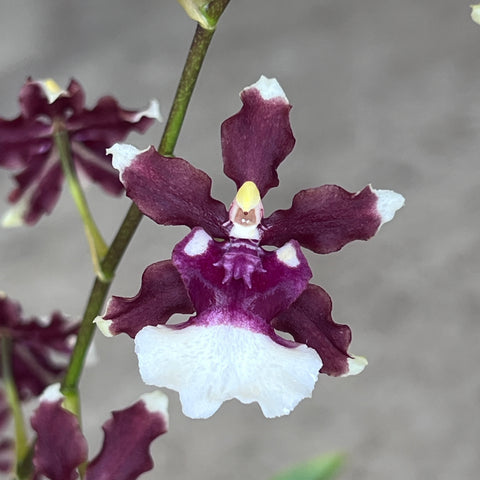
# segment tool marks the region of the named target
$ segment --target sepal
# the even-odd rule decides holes
[[[86,480],[102,480],[106,479],[125,480],[136,480],[139,475],[153,468],[153,462],[149,452],[149,446],[154,439],[168,431],[167,397],[158,390],[144,395],[133,405],[126,409],[112,412],[112,418],[103,425],[104,435],[104,440],[102,448],[98,455],[87,465]]]
[[[37,434],[33,462],[37,473],[44,475],[51,480],[74,480],[78,478],[77,467],[87,460],[87,454],[88,450],[87,443],[82,433],[76,416],[62,407],[64,398],[60,391],[60,384],[54,384],[47,388],[40,398],[40,404],[31,418],[32,427]]]
[[[289,114],[291,107],[285,94],[276,79],[271,79],[261,76],[256,83],[244,89],[241,93],[241,99],[244,105],[239,112],[222,123],[221,130],[221,140],[225,174],[235,182],[238,189],[247,181],[253,181],[258,188],[262,197],[272,188],[279,184],[278,176],[276,171],[279,165],[293,149],[295,141],[290,125]]]
[[[158,262],[147,267],[142,276],[142,283],[140,291],[135,297],[129,298],[114,296],[109,301],[104,316],[95,318],[95,323],[106,337],[124,333],[133,338],[144,327],[148,325],[157,325],[166,323],[172,314],[179,313],[187,314],[194,312],[192,304],[178,272],[169,259],[165,261]]]

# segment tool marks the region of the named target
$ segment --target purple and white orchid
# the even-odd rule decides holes
[[[262,197],[279,183],[276,169],[293,148],[295,141],[289,123],[290,104],[278,81],[263,77],[241,93],[243,109],[223,123],[221,131],[225,174],[236,183],[238,191],[229,209],[210,196],[211,178],[182,159],[160,156],[153,147],[141,151],[132,146],[115,144],[109,151],[128,195],[144,214],[163,225],[185,225],[193,229],[173,250],[172,259],[150,265],[144,272],[140,292],[133,298],[112,297],[103,316],[95,320],[103,333],[109,336],[124,332],[134,338],[141,376],[146,384],[178,390],[184,413],[193,418],[206,418],[214,414],[224,401],[235,398],[244,403],[258,402],[266,418],[288,414],[303,398],[310,397],[319,372],[337,376],[357,374],[364,369],[367,360],[347,353],[351,338],[350,327],[334,323],[331,316],[331,301],[327,293],[317,285],[309,284],[312,274],[300,247],[319,253],[335,252],[352,240],[368,240],[404,203],[403,196],[388,190],[375,190],[368,186],[357,193],[350,193],[333,184],[301,191],[295,196],[290,209],[277,211],[263,219]],[[178,325],[165,325],[173,313],[196,313],[189,320]],[[276,330],[292,335],[293,341],[281,337]],[[267,245],[280,247],[273,251],[262,248]]]
[[[47,386],[61,379],[65,372],[76,339],[79,326],[78,322],[72,322],[68,317],[57,311],[45,318],[34,317],[24,318],[21,305],[0,291],[0,338],[6,338],[11,344],[11,352],[12,372],[21,401],[40,395]],[[0,381],[2,378],[2,368],[0,368]],[[0,355],[0,367],[2,367],[2,361]],[[0,354],[3,348],[0,344]]]
[[[68,132],[70,140],[72,156],[78,175],[99,184],[108,194],[119,195],[124,188],[118,180],[118,176],[104,150],[115,142],[123,140],[132,131],[145,132],[153,123],[155,119],[160,119],[158,104],[154,99],[146,110],[138,111],[124,110],[113,97],[107,96],[101,98],[92,110],[85,108],[85,94],[77,80],[72,80],[66,90],[60,88],[56,82],[51,79],[34,81],[29,78],[21,90],[19,99],[21,114],[13,120],[0,119],[0,166],[16,171],[16,188],[9,194],[9,202],[15,205],[3,216],[2,226],[34,225],[42,215],[50,213],[55,206],[62,188],[63,174],[59,154],[54,144],[54,134],[59,128]]]

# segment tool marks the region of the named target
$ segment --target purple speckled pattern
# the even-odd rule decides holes
[[[98,184],[110,194],[118,195],[123,191],[123,187],[104,150],[117,141],[123,140],[132,131],[144,132],[155,120],[136,111],[124,110],[113,97],[102,97],[92,110],[85,107],[85,95],[81,86],[76,80],[71,80],[67,90],[50,103],[39,82],[28,79],[21,90],[19,98],[21,114],[13,120],[0,119],[0,166],[14,170],[16,187],[9,195],[9,201],[14,204],[22,200],[27,202],[23,215],[23,222],[32,225],[36,223],[42,215],[50,213],[57,202],[62,186],[63,175],[58,154],[54,145],[53,135],[55,122],[68,132],[71,142],[72,157],[79,174]]]
[[[2,334],[10,338],[12,343],[12,363],[13,373],[21,399],[25,400],[33,396],[37,396],[50,384],[60,379],[65,371],[69,356],[73,347],[72,336],[76,335],[78,328],[78,324],[74,323],[58,312],[54,312],[47,321],[42,321],[37,318],[24,318],[20,304],[6,297],[0,297],[0,327]]]
[[[247,181],[253,181],[257,186],[262,197],[272,188],[278,186],[279,182],[276,170],[280,164],[293,149],[295,141],[289,122],[289,113],[291,106],[283,96],[265,100],[256,88],[252,86],[242,91],[241,96],[243,107],[237,114],[224,121],[221,127],[221,140],[225,174],[235,182],[238,189]]]
[[[105,436],[102,448],[98,455],[91,461],[87,469],[86,480],[102,480],[106,479],[125,480],[135,480],[143,473],[153,468],[153,462],[149,452],[149,446],[154,439],[168,431],[168,420],[162,412],[149,410],[144,400],[140,400],[124,410],[112,412],[112,418],[102,426]]]
[[[186,314],[194,312],[192,304],[178,272],[169,259],[153,264],[146,268],[142,276],[142,283],[140,291],[135,297],[127,298],[113,296],[108,304],[104,319],[112,321],[109,328],[112,335],[125,333],[133,338],[145,325],[154,325],[165,324],[173,313],[181,313]]]
[[[320,372],[333,376],[338,376],[348,373],[348,361],[350,357],[347,350],[351,340],[351,331],[347,325],[336,324],[332,319],[331,313],[332,309],[332,302],[327,292],[317,285],[310,284],[295,302],[291,305],[289,309],[282,312],[274,319],[273,326],[277,329],[291,334],[295,341],[302,343],[316,350],[322,359],[323,365]]]
[[[271,336],[276,339],[269,322],[280,312],[288,308],[306,287],[312,275],[306,260],[296,242],[292,242],[292,246],[298,259],[298,266],[290,267],[278,260],[276,252],[267,251],[246,241],[237,240],[224,242],[218,242],[210,238],[206,250],[200,254],[192,256],[185,252],[186,247],[201,229],[196,228],[174,248],[173,261],[183,279],[198,315],[192,322],[198,325],[206,324],[214,318],[217,323],[222,316],[219,312],[229,312],[222,317],[229,319],[228,324],[236,317],[235,312],[239,312],[238,317],[242,319],[242,326],[245,327],[245,317],[251,318],[248,328]],[[242,273],[236,277],[229,269],[236,268],[235,264],[245,264],[252,267],[246,279]]]
[[[33,461],[36,473],[44,475],[52,480],[74,480],[78,478],[77,467],[87,460],[87,443],[81,431],[77,417],[61,406],[63,398],[54,401],[42,400],[31,418],[31,425],[37,436]]]

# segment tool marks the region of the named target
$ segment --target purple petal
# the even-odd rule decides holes
[[[347,351],[351,340],[351,332],[348,326],[334,323],[331,315],[332,305],[330,297],[322,288],[316,285],[309,284],[307,288],[297,300],[286,311],[282,312],[273,320],[272,325],[277,329],[291,334],[296,342],[303,343],[316,350],[323,362],[320,372],[335,376],[359,373],[366,366],[366,361],[361,357],[350,356]]]
[[[157,102],[153,101],[148,108],[142,111],[123,109],[115,99],[109,95],[101,98],[92,110],[84,109],[66,119],[65,125],[67,130],[71,133],[72,140],[83,144],[92,150],[105,157],[105,148],[112,145],[117,142],[123,140],[132,131],[136,131],[143,134],[160,116]]]
[[[30,120],[20,116],[12,120],[8,120],[0,119],[0,144],[2,153],[0,156],[0,166],[11,169],[16,169],[24,167],[28,164],[28,158],[40,152],[44,153],[50,150],[53,143],[51,138],[52,132],[52,126],[35,120]]]
[[[291,208],[287,210],[278,210],[264,220],[263,224],[266,229],[261,240],[261,244],[280,246],[290,239],[295,239],[304,247],[308,248],[317,253],[328,253],[340,250],[344,245],[354,240],[367,240],[374,235],[382,224],[392,219],[395,211],[403,205],[404,201],[402,196],[394,192],[383,190],[374,190],[369,186],[356,193],[351,193],[335,185],[324,185],[324,186],[301,191],[294,197]]]
[[[54,155],[49,158],[45,158],[32,156],[30,165],[15,177],[17,188],[12,191],[9,196],[9,201],[14,204],[6,213],[2,220],[2,224],[7,227],[14,226],[18,226],[24,224],[33,225],[40,219],[42,215],[51,213],[58,200],[61,192],[64,175],[61,165],[57,160],[57,157]]]
[[[31,419],[32,428],[37,432],[37,439],[33,461],[36,471],[52,480],[74,480],[78,478],[77,467],[87,460],[87,443],[80,429],[76,416],[61,407],[63,399],[59,391],[59,383],[48,388],[40,399],[40,405],[34,413]]]
[[[72,78],[67,90],[59,90],[51,97],[50,92],[49,83],[55,83],[51,81],[35,81],[29,78],[26,83],[21,89],[19,99],[22,115],[27,118],[31,118],[39,116],[54,117],[66,117],[81,111],[85,106],[85,95],[83,89],[77,81]]]
[[[103,480],[107,479],[124,480],[136,480],[140,474],[149,470],[154,466],[149,451],[150,442],[168,430],[168,417],[166,411],[166,396],[159,392],[153,392],[144,396],[132,406],[124,410],[112,412],[113,418],[106,422],[103,426],[105,437],[102,449],[95,459],[90,463],[87,469],[86,480]]]
[[[242,91],[241,96],[243,107],[237,114],[224,121],[221,128],[221,135],[225,174],[235,182],[238,189],[247,181],[254,181],[263,198],[270,188],[277,186],[279,182],[276,170],[280,164],[292,150],[295,142],[291,129],[289,119],[289,112],[291,107],[282,89],[275,79],[268,79],[262,76],[258,82]]]
[[[110,160],[105,161],[105,150],[103,147],[103,154],[99,155],[92,150],[88,150],[85,146],[74,141],[71,145],[76,164],[76,169],[79,176],[87,178],[91,181],[98,184],[107,192],[113,195],[119,195],[124,192],[124,188],[118,177],[118,173],[113,167]]]
[[[72,323],[65,317],[56,311],[45,322],[35,318],[26,319],[22,317],[20,305],[5,296],[0,296],[0,329],[11,338],[13,343],[12,356],[13,374],[22,400],[38,395],[50,384],[60,379],[66,369],[72,348],[72,342],[79,326]]]
[[[144,151],[140,151],[129,145],[116,144],[107,151],[113,155],[113,165],[120,171],[120,178],[126,189],[127,194],[137,205],[142,212],[159,224],[168,225],[185,225],[190,227],[201,226],[213,236],[225,239],[227,235],[222,226],[228,219],[228,215],[224,205],[211,197],[211,179],[207,174],[180,158],[163,157],[152,147]]]
[[[169,259],[151,265],[143,272],[141,289],[135,297],[125,298],[113,296],[109,302],[104,316],[95,320],[103,333],[109,336],[121,333],[126,333],[133,338],[145,325],[152,325],[165,324],[173,313],[193,313],[193,307],[179,274]]]
[[[214,308],[220,311],[225,308],[231,312],[238,310],[259,320],[258,331],[269,333],[267,322],[281,311],[286,309],[301,293],[306,288],[311,272],[298,244],[292,241],[275,252],[267,252],[247,240],[231,242],[216,242],[202,229],[196,228],[175,247],[172,258],[187,288],[198,315],[204,311]]]

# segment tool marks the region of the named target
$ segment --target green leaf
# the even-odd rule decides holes
[[[305,462],[272,477],[271,480],[329,480],[335,478],[339,472],[345,461],[345,454],[336,452],[323,455],[314,459]]]

